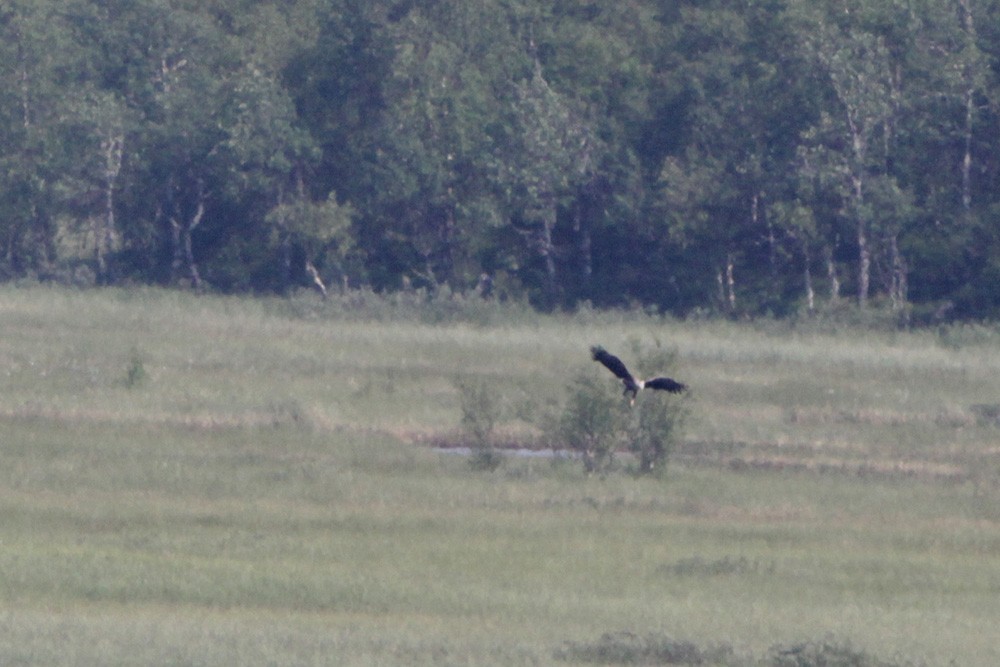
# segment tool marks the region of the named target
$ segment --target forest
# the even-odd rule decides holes
[[[637,307],[678,315],[789,316],[841,305],[890,312],[904,322],[997,318],[1000,309],[1000,102],[1000,0],[336,0],[4,0],[0,19],[0,279],[90,285],[156,284],[229,293],[284,294],[296,289],[479,293],[487,298],[524,300],[541,309]]]

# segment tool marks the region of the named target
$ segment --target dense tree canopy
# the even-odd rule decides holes
[[[626,0],[612,4],[585,0],[261,0],[9,0],[0,9],[0,276],[96,283],[149,282],[215,290],[284,292],[297,286],[367,285],[377,289],[484,289],[552,307],[642,305],[682,314],[698,309],[735,315],[788,314],[843,300],[912,312],[979,318],[1000,315],[1000,131],[1000,0]]]

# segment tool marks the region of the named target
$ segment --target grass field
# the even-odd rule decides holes
[[[815,326],[669,322],[639,315],[591,313],[559,318],[486,311],[474,317],[343,299],[324,305],[305,296],[286,301],[197,296],[158,290],[76,292],[33,287],[0,289],[0,665],[527,665],[644,662],[671,639],[696,647],[710,664],[773,665],[803,642],[830,643],[865,656],[892,664],[997,665],[1000,654],[1000,336],[983,326],[901,334]],[[490,381],[519,417],[501,425],[506,440],[532,442],[533,420],[559,400],[574,373],[604,371],[588,360],[588,345],[601,343],[625,357],[658,341],[677,350],[676,376],[693,387],[684,437],[662,479],[638,478],[625,471],[589,478],[575,460],[511,457],[494,473],[473,472],[463,456],[437,451],[428,442],[460,443],[459,380]]]

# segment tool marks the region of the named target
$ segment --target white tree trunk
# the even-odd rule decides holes
[[[837,301],[840,297],[840,282],[832,249],[829,245],[825,245],[824,248],[830,292],[830,297],[831,301]]]
[[[811,258],[807,242],[803,241],[802,246],[804,261],[804,277],[807,311],[811,314],[815,312],[815,292],[811,272]]]
[[[99,278],[103,280],[107,278],[107,257],[114,245],[115,224],[114,201],[114,190],[122,166],[125,136],[119,133],[110,133],[103,141],[101,145],[105,158],[104,181],[105,209],[103,217],[99,219],[98,228],[95,232],[95,258]]]
[[[863,308],[867,305],[870,288],[871,260],[871,249],[869,244],[867,220],[863,210],[863,180],[859,174],[855,174],[852,178],[854,202],[857,228],[858,260],[858,291],[857,296],[859,306]]]
[[[177,213],[170,218],[173,235],[172,239],[174,255],[172,265],[172,277],[175,282],[180,282],[184,272],[190,281],[191,287],[197,290],[202,288],[202,280],[193,254],[192,239],[192,234],[194,230],[200,223],[205,212],[205,196],[203,185],[200,181],[198,187],[198,200],[196,210],[189,218]]]
[[[975,88],[972,82],[971,67],[967,62],[964,67],[963,77],[967,86],[964,92],[965,118],[964,135],[964,152],[961,170],[962,181],[961,185],[963,209],[967,212],[971,209],[972,201],[971,175],[972,171],[972,152],[973,130],[975,111]],[[963,15],[963,20],[968,50],[975,47],[975,25],[971,5],[971,0],[959,0]]]

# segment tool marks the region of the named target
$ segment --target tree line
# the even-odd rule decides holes
[[[1000,310],[1000,130],[1000,0],[463,0],[6,0],[0,11],[0,279],[36,278],[103,284],[154,283],[203,289],[282,293],[304,285],[324,290],[363,285],[381,291],[445,288],[529,300],[541,308],[638,305],[680,314],[705,311],[734,315],[791,314],[846,301],[938,317],[991,318]]]

